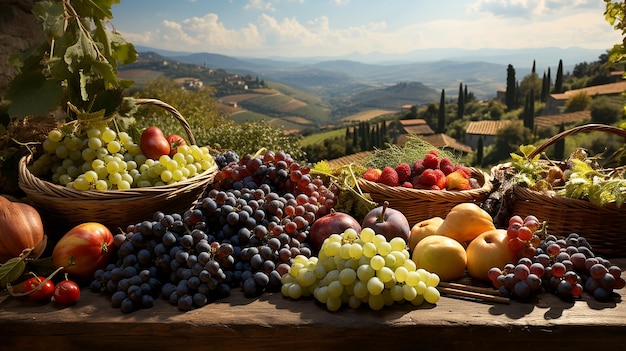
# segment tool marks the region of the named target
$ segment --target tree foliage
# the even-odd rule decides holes
[[[126,41],[119,33],[109,26],[108,21],[113,17],[110,8],[117,0],[46,0],[35,2],[32,11],[42,28],[45,40],[29,49],[11,58],[11,63],[19,69],[19,73],[12,81],[5,97],[11,101],[8,111],[11,116],[21,118],[29,114],[44,115],[57,108],[70,112],[71,117],[76,118],[76,114],[97,112],[103,116],[108,116],[117,112],[122,104],[122,91],[132,84],[117,77],[117,65],[135,62],[137,55],[134,46]]]
[[[569,113],[586,110],[590,104],[592,99],[589,95],[584,92],[581,92],[574,95],[567,100],[565,106],[565,113]]]
[[[607,97],[598,97],[591,102],[589,107],[591,116],[591,120],[593,123],[612,124],[616,123],[624,117],[624,111],[622,102],[615,99],[611,99]]]
[[[512,110],[517,108],[517,83],[515,75],[515,70],[513,65],[509,64],[507,68],[506,92],[505,95],[505,103],[507,107],[507,110]]]

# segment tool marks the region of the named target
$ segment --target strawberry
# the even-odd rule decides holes
[[[423,160],[420,159],[420,160],[415,161],[413,165],[413,172],[414,176],[418,176],[426,169],[423,164]]]
[[[413,184],[409,181],[404,181],[406,182],[403,182],[401,186],[404,187],[409,188],[413,188]]]
[[[435,185],[436,185],[440,188],[438,189],[444,189],[446,186],[446,175],[439,169],[435,169],[433,170],[437,178],[437,181]]]
[[[395,169],[398,175],[398,183],[401,184],[407,181],[411,176],[411,167],[406,163],[401,163],[395,167]]]
[[[417,182],[422,185],[428,187],[432,185],[434,185],[438,183],[438,177],[434,169],[425,169],[417,178]]]
[[[440,160],[438,155],[436,151],[432,150],[424,156],[423,163],[424,167],[432,169],[437,169],[439,168]]]
[[[396,186],[399,184],[398,181],[398,174],[394,168],[387,166],[385,166],[382,171],[380,176],[378,182],[389,186]]]
[[[377,182],[380,176],[382,171],[380,169],[374,168],[368,168],[363,175],[363,178],[366,180],[374,182]]]
[[[447,175],[451,173],[455,170],[455,164],[448,158],[443,158],[440,160],[439,167],[442,170],[445,175]]]

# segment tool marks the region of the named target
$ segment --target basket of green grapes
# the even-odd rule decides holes
[[[149,127],[141,133],[141,140],[133,139],[128,132],[120,130],[117,124],[107,121],[96,123],[87,123],[75,128],[58,128],[51,130],[42,145],[43,151],[36,157],[32,154],[23,157],[19,163],[19,186],[26,194],[28,201],[37,208],[47,226],[62,231],[82,222],[96,221],[114,229],[150,219],[157,210],[165,210],[174,213],[182,212],[193,206],[208,185],[212,183],[218,170],[208,147],[198,146],[186,120],[173,106],[156,99],[134,99],[136,105],[153,105],[167,110],[183,127],[187,135],[187,139],[174,135],[166,138],[158,127]],[[147,136],[149,128],[152,134]]]

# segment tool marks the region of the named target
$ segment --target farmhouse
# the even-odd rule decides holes
[[[427,135],[434,134],[434,132],[424,119],[409,119],[405,120],[399,120],[400,135],[404,134]]]
[[[568,99],[580,93],[584,93],[591,97],[602,96],[615,96],[626,92],[626,81],[621,81],[619,82],[600,85],[571,90],[558,94],[550,94],[546,100],[546,107],[543,113],[545,115],[558,114],[562,112]]]
[[[473,121],[468,124],[465,135],[465,144],[469,146],[474,150],[477,149],[479,139],[482,138],[483,146],[491,145],[495,143],[495,137],[498,131],[512,122],[509,120],[483,120],[481,121]]]

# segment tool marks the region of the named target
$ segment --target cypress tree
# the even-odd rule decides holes
[[[358,127],[356,124],[353,128],[352,139],[352,145],[353,149],[357,147],[358,143],[358,136],[359,134]]]
[[[543,74],[542,80],[542,84],[540,96],[541,101],[545,102],[547,97],[547,93],[549,88],[546,83],[547,83],[547,77],[545,71]]]
[[[507,70],[507,80],[506,84],[505,103],[508,110],[514,110],[517,106],[516,101],[517,97],[515,71],[513,65],[509,64]]]
[[[445,129],[445,89],[442,89],[441,94],[439,107],[438,116],[437,133],[444,133]]]
[[[468,94],[467,85],[465,85],[464,88],[464,103],[467,104],[465,103],[469,102],[470,98]]]
[[[476,162],[477,162],[478,165],[481,165],[482,163],[484,151],[483,140],[482,136],[480,136],[477,142]]]
[[[528,128],[532,131],[534,131],[535,109],[534,96],[534,88],[531,88],[530,93],[529,103],[528,124]]]
[[[460,120],[463,118],[464,112],[464,102],[463,85],[461,82],[459,86],[459,91],[457,105],[457,119]]]
[[[565,142],[563,138],[557,140],[554,145],[554,159],[561,160],[565,159]],[[559,134],[563,132],[565,128],[563,123],[561,123],[559,131]]]
[[[387,142],[387,130],[386,121],[382,121],[381,127],[380,130],[382,146]]]
[[[563,65],[562,60],[559,60],[559,62],[556,75],[554,88],[553,92],[557,94],[562,93],[563,93]]]
[[[536,62],[537,61],[533,60],[532,71],[531,69],[531,74],[535,74],[536,72]]]
[[[347,141],[350,137],[350,134],[349,127],[346,127],[345,134],[345,136],[344,136]]]

